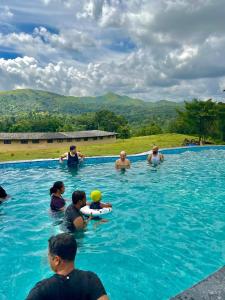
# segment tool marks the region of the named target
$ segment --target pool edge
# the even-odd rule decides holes
[[[217,149],[221,149],[225,150],[225,145],[208,145],[206,146],[186,146],[178,147],[164,148],[160,149],[160,152],[164,154],[179,154],[187,151],[198,152],[204,150]],[[48,158],[46,159],[22,160],[0,162],[0,169],[4,167],[9,166],[7,167],[14,166],[25,165],[25,164],[29,166],[36,163],[48,163],[55,162],[55,163],[59,161],[59,158]],[[118,155],[108,155],[104,156],[92,156],[84,158],[86,163],[95,161],[95,163],[107,162],[111,162],[116,159],[118,159]],[[150,149],[149,151],[143,152],[141,153],[128,155],[128,159],[129,158],[134,161],[146,157],[151,151]]]
[[[225,299],[225,266],[224,266],[202,280],[195,284],[191,287],[187,289],[175,296],[169,299],[172,300],[220,300]]]

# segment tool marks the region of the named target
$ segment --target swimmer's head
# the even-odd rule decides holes
[[[121,151],[120,154],[120,156],[121,160],[125,160],[126,156],[126,152],[125,151]]]
[[[68,265],[72,262],[74,262],[77,250],[77,244],[74,235],[69,233],[62,233],[55,236],[50,237],[48,241],[49,245],[48,253],[49,263],[53,271],[57,273],[57,271],[61,270],[63,264],[63,266]]]
[[[70,151],[71,153],[75,153],[76,151],[76,146],[75,145],[71,145],[70,147]]]
[[[57,181],[57,183],[56,181],[50,189],[50,195],[51,195],[58,192],[61,194],[63,194],[65,191],[65,187],[63,182],[61,181]]]
[[[90,196],[93,202],[99,202],[101,200],[102,196],[101,192],[99,190],[95,190],[91,192]]]
[[[158,146],[154,146],[152,149],[152,152],[153,154],[157,154],[159,150],[159,147]]]

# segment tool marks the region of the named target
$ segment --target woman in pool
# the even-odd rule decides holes
[[[63,182],[62,181],[58,181],[53,184],[53,185],[50,189],[51,200],[50,205],[51,210],[55,212],[59,211],[63,211],[65,210],[65,206],[66,202],[63,198],[62,195],[65,191],[65,187]]]
[[[0,186],[0,204],[1,204],[5,201],[10,198],[10,197],[6,192],[4,188]]]

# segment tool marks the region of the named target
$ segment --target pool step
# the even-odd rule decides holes
[[[173,297],[169,300],[225,300],[225,266],[214,273],[198,283],[192,287],[188,289],[174,297]]]

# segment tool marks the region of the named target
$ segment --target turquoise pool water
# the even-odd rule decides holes
[[[200,280],[223,265],[225,260],[225,150],[209,150],[200,152],[187,152],[180,154],[166,155],[166,160],[155,172],[143,161],[134,162],[131,169],[124,173],[115,171],[113,163],[102,163],[83,166],[77,174],[72,174],[59,165],[50,167],[30,167],[1,169],[1,183],[14,198],[0,206],[0,300],[19,300],[24,299],[31,287],[38,281],[51,274],[47,261],[47,238],[59,231],[54,220],[49,214],[49,188],[55,180],[64,180],[66,187],[65,198],[69,199],[74,189],[83,189],[89,194],[92,189],[101,189],[104,200],[112,202],[114,210],[108,218],[109,222],[96,228],[93,220],[84,236],[79,241],[79,249],[76,261],[77,268],[95,271],[102,280],[111,299],[142,299],[162,300],[167,299]]]

